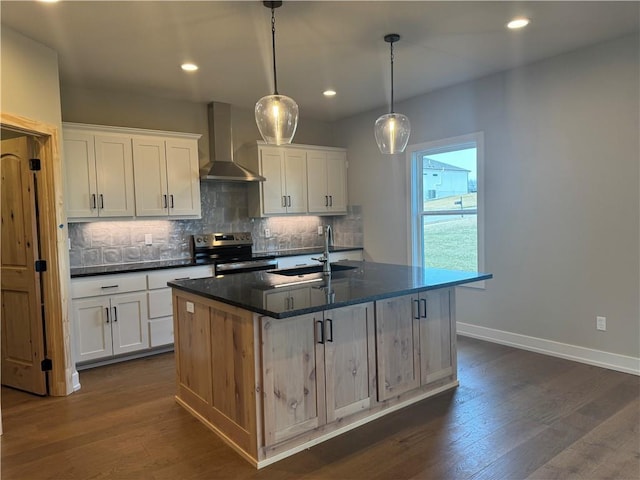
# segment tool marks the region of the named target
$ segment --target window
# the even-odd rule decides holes
[[[484,270],[483,239],[483,133],[476,133],[407,147],[410,164],[411,195],[410,216],[412,265],[430,268],[443,268],[456,270],[479,271]]]

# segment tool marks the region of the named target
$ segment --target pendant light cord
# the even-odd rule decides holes
[[[393,46],[393,42],[390,42],[390,57],[391,63],[390,61],[391,67],[391,112],[389,113],[394,113],[394,61]]]
[[[272,15],[271,19],[272,29],[272,47],[273,61],[274,83],[274,95],[278,95],[277,79],[276,66],[276,60],[275,37],[275,10],[272,6],[271,11]]]

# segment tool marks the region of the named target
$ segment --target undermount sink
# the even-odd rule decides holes
[[[312,265],[308,266],[270,271],[267,273],[289,276],[297,276],[315,273],[322,273],[323,269],[323,265]],[[331,263],[331,273],[335,272],[349,270],[357,268],[357,266],[343,265],[336,263]]]

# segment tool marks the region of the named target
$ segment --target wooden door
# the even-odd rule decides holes
[[[284,156],[285,164],[284,170],[285,172],[285,194],[287,198],[287,213],[307,213],[307,180],[306,157],[306,152],[298,150],[285,150]]]
[[[373,345],[370,340],[373,336],[373,304],[369,303],[326,311],[324,316],[325,330],[325,374],[327,414],[327,422],[331,422],[357,412],[368,409],[373,395],[373,380],[370,374],[369,359],[374,358]]]
[[[201,210],[198,154],[197,149],[197,142],[189,140],[173,140],[166,140],[166,162],[169,199],[169,215],[184,216],[200,216]]]
[[[168,213],[168,202],[166,156],[164,140],[155,138],[133,138],[133,156],[134,166],[136,214],[140,216],[161,216],[166,217]]]
[[[27,137],[2,140],[1,165],[1,301],[2,343],[1,374],[2,384],[41,395],[47,395],[46,375],[42,370],[41,362],[45,359],[43,311],[40,276],[35,267],[35,263],[38,258],[38,222],[36,208],[35,174],[30,169],[29,141]]]
[[[109,297],[104,296],[81,299],[74,299],[72,303],[72,307],[75,330],[75,341],[77,361],[81,362],[109,357],[113,355],[113,350],[110,306]]]
[[[134,179],[133,173],[132,150],[131,138],[126,136],[95,135],[96,172],[97,180],[99,217],[131,217],[135,215]]]
[[[263,214],[277,214],[286,212],[286,201],[284,187],[284,174],[283,170],[284,166],[284,154],[282,149],[261,147],[260,152],[260,173],[266,180],[260,183],[262,196]]]
[[[113,347],[113,354],[115,355],[133,352],[149,348],[147,301],[146,292],[137,292],[137,293],[113,295],[111,298],[111,309],[110,313]]]
[[[327,212],[329,204],[327,180],[326,159],[326,152],[309,151],[307,155],[308,205],[308,209],[309,213],[323,213]]]
[[[284,440],[314,429],[326,423],[326,416],[324,374],[324,345],[320,342],[313,314],[286,319],[274,319],[262,316],[261,322],[264,410],[264,434],[266,447]]]
[[[421,384],[425,385],[453,375],[454,365],[452,347],[452,329],[450,311],[450,289],[443,289],[421,294],[421,298],[426,300],[426,315],[420,319],[420,334]]]
[[[98,216],[98,199],[95,158],[94,135],[65,129],[63,133],[64,137],[64,159],[66,188],[65,189],[65,202],[68,218],[86,218]]]
[[[408,295],[376,301],[376,343],[378,355],[378,397],[380,401],[391,398],[418,387],[420,383],[419,346],[419,332],[418,311],[416,307],[417,297]]]

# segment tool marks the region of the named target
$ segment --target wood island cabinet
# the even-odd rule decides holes
[[[256,467],[260,468],[398,409],[457,386],[455,362],[455,331],[453,313],[453,288],[446,288],[282,318],[273,318],[174,288],[173,297],[177,371],[177,401]]]

